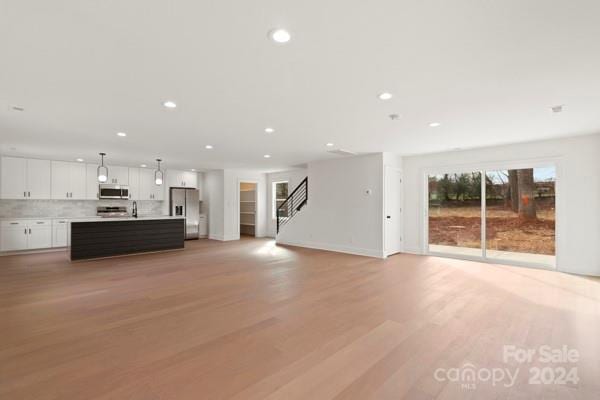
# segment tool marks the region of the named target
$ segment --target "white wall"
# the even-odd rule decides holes
[[[276,182],[287,181],[288,183],[289,193],[297,187],[308,174],[307,168],[302,169],[296,169],[290,170],[267,174],[267,208],[266,212],[267,224],[267,236],[272,237],[276,237],[276,218],[273,217],[273,183]]]
[[[215,170],[213,171],[209,171],[204,174],[203,201],[208,213],[208,225],[209,239],[224,240],[224,170]]]
[[[258,238],[266,236],[267,228],[267,184],[266,186],[267,178],[265,173],[248,170],[228,169],[224,171],[224,240],[237,240],[240,238],[239,225],[239,182],[253,182],[257,183],[257,204],[255,234]]]
[[[276,240],[280,243],[379,257],[383,257],[383,153],[369,155],[343,158],[308,163],[308,205],[287,224],[282,229]],[[367,194],[368,189],[371,193]]]
[[[425,203],[424,174],[433,170],[472,168],[476,169],[493,168],[502,168],[506,163],[517,164],[523,163],[522,168],[532,162],[537,163],[554,162],[557,166],[557,269],[566,272],[590,275],[600,275],[600,135],[593,135],[528,143],[409,157],[403,158],[404,182],[404,211],[405,251],[420,253],[425,251],[424,235]]]

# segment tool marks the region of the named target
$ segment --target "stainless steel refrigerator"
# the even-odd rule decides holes
[[[170,188],[170,216],[184,216],[186,220],[185,227],[185,239],[198,239],[199,235],[199,192],[197,189],[185,188]]]

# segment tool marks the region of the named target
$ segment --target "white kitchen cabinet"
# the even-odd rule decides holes
[[[165,180],[167,188],[168,187],[183,187],[182,180],[183,182],[183,176],[182,171],[171,169],[165,171],[166,176],[166,180]]]
[[[140,200],[140,168],[129,168],[129,200]]]
[[[27,199],[47,199],[51,198],[51,163],[49,160],[27,159],[27,177],[26,181],[27,185]]]
[[[157,200],[159,201],[164,199],[164,185],[159,186],[155,184],[154,175],[154,170],[146,169],[139,169],[139,176],[140,180],[139,185],[139,200]]]
[[[46,160],[29,159],[13,157],[2,157],[1,161],[0,192],[0,197],[4,199],[46,199],[50,198],[50,178],[51,174],[50,161]]]
[[[198,183],[197,174],[196,172],[176,170],[170,169],[166,171],[166,177],[167,187],[176,187],[197,188]]]
[[[184,171],[182,176],[184,185],[184,187],[189,188],[197,188],[198,184],[198,177],[196,172],[186,171]]]
[[[113,166],[108,166],[108,179],[106,183],[113,184],[128,185],[129,181],[129,167]]]
[[[1,197],[4,199],[27,199],[27,160],[23,158],[7,157],[2,157],[1,162]]]
[[[52,247],[64,247],[68,246],[69,242],[69,221],[65,219],[58,219],[52,221]]]
[[[41,220],[37,221],[28,221],[28,228],[27,249],[39,249],[48,248],[52,247],[52,228],[50,220]]]
[[[52,247],[52,228],[50,220],[12,220],[8,221],[2,221],[0,232],[0,251],[13,251],[31,249],[42,249]]]
[[[51,180],[52,194],[52,199],[66,199],[70,200],[81,199],[86,199],[86,165],[77,163],[57,161],[52,161],[52,176]]]
[[[86,164],[86,199],[91,200],[99,200],[99,183],[97,177],[97,171],[98,165],[90,164]]]
[[[14,251],[27,249],[27,225],[25,221],[2,221],[0,232],[0,251]]]

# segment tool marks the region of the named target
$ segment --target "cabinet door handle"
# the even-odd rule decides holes
[[[31,197],[29,190],[28,192],[28,197]]]
[[[31,234],[31,228],[29,228],[29,234]]]
[[[27,232],[27,228],[25,228],[24,233],[26,236]]]
[[[26,197],[26,192],[24,192],[24,197]]]
[[[9,224],[14,225],[18,225],[18,222],[12,222]]]

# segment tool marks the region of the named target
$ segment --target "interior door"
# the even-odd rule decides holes
[[[400,170],[386,165],[385,170],[385,186],[384,190],[385,196],[385,213],[384,217],[385,231],[385,254],[390,255],[402,251],[402,174]]]

